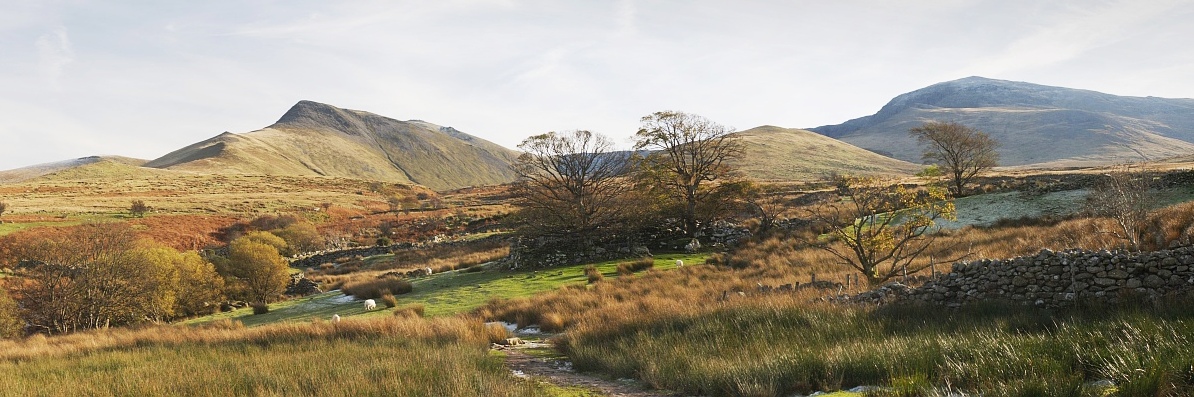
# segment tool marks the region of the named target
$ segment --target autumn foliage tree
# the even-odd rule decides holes
[[[2,216],[4,212],[8,209],[8,206],[6,202],[0,201],[0,216]],[[1,221],[0,221],[1,224],[3,222]]]
[[[692,236],[701,225],[700,206],[709,204],[709,200],[717,194],[717,183],[731,178],[735,173],[729,163],[742,155],[742,145],[729,136],[735,131],[698,115],[672,111],[662,111],[643,117],[640,128],[635,135],[635,149],[652,151],[640,164],[640,177],[664,193],[677,207],[686,234]]]
[[[231,295],[255,303],[269,303],[280,297],[288,284],[290,279],[286,260],[278,253],[287,246],[284,240],[267,232],[255,231],[231,241],[227,257],[217,259],[217,264],[221,274],[225,277],[225,282]]]
[[[175,317],[180,303],[193,297],[180,287],[179,253],[169,248],[137,239],[129,226],[122,224],[87,224],[75,228],[65,235],[39,241],[21,247],[18,275],[24,281],[18,284],[17,290],[24,319],[37,330],[58,333],[165,320]],[[218,284],[208,284],[206,288],[219,289]]]
[[[938,219],[952,219],[956,212],[952,201],[944,189],[933,186],[916,189],[900,185],[891,185],[877,178],[839,176],[834,178],[837,197],[815,211],[810,211],[810,216],[828,235],[818,237],[814,243],[863,275],[871,285],[876,285],[904,272],[914,273],[928,267],[932,263],[915,265],[913,261],[930,247],[934,239],[930,232]]]
[[[998,142],[983,132],[955,122],[941,122],[933,121],[908,131],[925,149],[922,156],[924,160],[939,165],[950,179],[949,191],[955,197],[962,197],[965,185],[980,173],[997,165],[999,156],[996,150],[999,146]]]
[[[24,325],[24,321],[20,318],[17,303],[9,295],[1,282],[0,285],[0,339],[4,339],[17,337],[23,334]]]

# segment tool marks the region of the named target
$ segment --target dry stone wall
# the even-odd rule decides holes
[[[1165,297],[1184,296],[1194,291],[1194,248],[1182,247],[1177,249],[1143,253],[1132,253],[1120,251],[1095,251],[1073,250],[1058,252],[1043,250],[1036,255],[1003,260],[984,260],[955,264],[951,273],[941,275],[908,292],[905,299],[955,306],[975,301],[994,300],[1049,307],[1067,306],[1079,301],[1094,301],[1113,304],[1130,297],[1154,300]]]

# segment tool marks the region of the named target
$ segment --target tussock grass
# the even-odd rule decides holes
[[[1113,379],[1121,396],[1187,395],[1194,391],[1193,351],[1187,347],[1194,338],[1194,317],[1179,310],[1169,311],[1130,309],[1082,308],[1066,313],[991,304],[967,307],[943,314],[939,307],[907,306],[880,309],[796,303],[784,296],[771,296],[679,312],[650,306],[637,313],[624,312],[622,320],[583,318],[558,341],[560,349],[568,353],[577,369],[604,372],[616,377],[638,377],[649,384],[691,394],[721,396],[752,395],[773,396],[848,388],[860,385],[898,386],[914,395],[926,393],[929,386],[948,387],[992,395],[1081,395],[1083,383],[1100,379]]]
[[[361,395],[548,396],[538,384],[513,377],[503,365],[501,357],[487,353],[491,331],[478,322],[459,319],[411,319],[389,318],[360,321],[296,323],[247,328],[229,322],[207,327],[156,327],[137,330],[109,330],[54,337],[0,342],[0,394],[9,395],[319,395],[342,396]]]
[[[413,291],[413,285],[408,281],[400,278],[392,277],[383,277],[356,281],[351,281],[342,286],[341,289],[346,295],[352,295],[358,299],[376,299],[381,298],[387,295],[400,294],[406,294]]]
[[[617,271],[619,275],[630,275],[644,270],[653,268],[655,261],[653,258],[643,258],[629,262],[625,262],[617,264]]]

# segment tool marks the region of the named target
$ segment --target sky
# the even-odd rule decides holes
[[[873,114],[894,96],[941,82],[975,76],[1092,90],[1119,95],[1193,98],[1194,89],[1194,1],[1128,1],[920,0],[878,1],[624,0],[252,1],[214,0],[110,1],[0,0],[0,170],[94,155],[118,155],[149,159],[225,132],[243,133],[269,126],[298,100],[310,100],[405,120],[417,119],[454,128],[513,149],[525,137],[551,131],[586,129],[607,135],[626,148],[642,117],[662,109],[694,113],[739,130],[765,125],[807,129]]]

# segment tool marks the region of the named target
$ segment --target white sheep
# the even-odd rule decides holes
[[[682,260],[678,259],[675,262],[676,267],[682,267],[684,266],[684,262]]]
[[[337,324],[340,322],[341,318],[338,314],[333,314],[331,320],[333,324]]]
[[[368,299],[364,301],[364,307],[366,311],[370,311],[376,309],[377,305],[374,299]]]
[[[429,276],[433,274],[433,272],[432,268],[428,267],[425,269],[426,275],[428,275]]]

